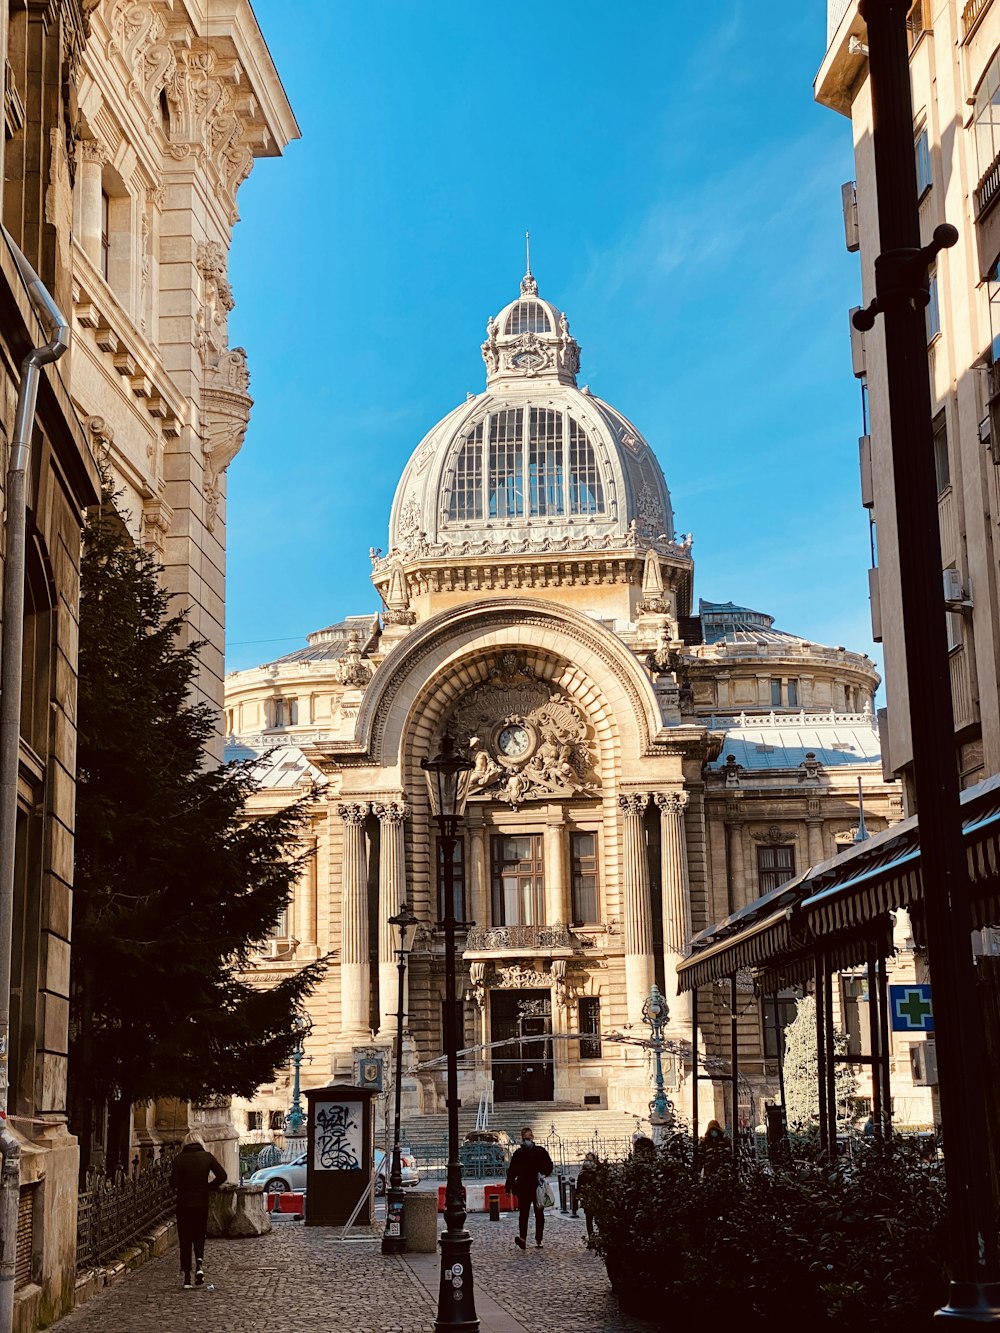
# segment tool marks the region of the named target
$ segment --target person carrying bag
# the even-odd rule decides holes
[[[544,1207],[554,1205],[554,1197],[546,1178],[553,1170],[552,1159],[544,1148],[534,1142],[531,1127],[524,1127],[521,1132],[522,1144],[513,1154],[508,1170],[505,1188],[517,1196],[519,1211],[519,1233],[515,1240],[517,1247],[525,1251],[529,1212],[534,1208],[536,1248],[541,1248],[544,1229]]]

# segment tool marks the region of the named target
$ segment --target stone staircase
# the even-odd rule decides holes
[[[521,1126],[531,1125],[537,1141],[546,1145],[557,1164],[561,1156],[575,1161],[596,1142],[596,1151],[601,1155],[613,1145],[617,1148],[630,1141],[636,1126],[635,1117],[626,1113],[597,1108],[583,1108],[551,1102],[510,1103],[497,1103],[489,1121],[489,1129],[505,1130],[515,1145],[519,1142]],[[447,1140],[447,1113],[403,1116],[402,1139],[421,1157],[426,1156],[426,1150],[440,1146]],[[476,1111],[473,1107],[459,1109],[459,1133],[461,1142],[476,1125]]]

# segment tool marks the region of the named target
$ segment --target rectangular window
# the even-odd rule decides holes
[[[283,940],[288,939],[288,906],[282,909],[276,920],[271,932],[271,938]]]
[[[961,611],[950,611],[946,611],[946,626],[947,646],[949,653],[961,646],[963,642],[963,619]]]
[[[563,491],[563,464],[562,413],[545,409],[530,408],[529,463],[529,491],[530,513],[534,515],[560,515],[564,512]]]
[[[247,1121],[247,1128],[249,1132],[254,1132],[262,1130],[263,1126],[263,1111],[249,1110],[246,1115]]]
[[[574,925],[595,923],[600,920],[598,893],[597,833],[573,832],[570,839],[571,863],[571,901],[572,921]]]
[[[277,728],[294,725],[298,723],[298,714],[297,699],[291,698],[279,698],[273,701],[273,726]]]
[[[798,679],[791,678],[786,682],[787,694],[787,702],[789,707],[799,707]]]
[[[482,453],[483,425],[481,421],[467,438],[456,462],[450,501],[449,516],[454,519],[482,519]]]
[[[603,513],[604,507],[603,487],[594,450],[585,432],[573,419],[569,418],[570,502],[570,512],[576,514]]]
[[[522,447],[523,425],[523,410],[518,408],[499,411],[491,420],[489,454],[489,513],[491,518],[511,518],[524,516],[524,488]]]
[[[544,924],[544,867],[542,834],[494,835],[491,840],[492,896],[492,922],[493,926],[534,925]]]
[[[932,423],[934,459],[937,489],[939,496],[950,484],[950,467],[946,418],[946,412],[942,409],[934,418]]]
[[[453,909],[456,922],[464,924],[466,920],[465,897],[465,848],[464,839],[460,837],[455,840],[453,860]],[[438,880],[438,922],[443,922],[448,914],[445,887],[445,865],[442,845],[439,841],[437,848]]]
[[[761,1000],[764,1038],[764,1054],[766,1059],[779,1059],[779,1033],[783,1035],[785,1030],[796,1016],[796,993],[792,990],[782,990],[777,996],[771,995],[763,996]]]
[[[766,845],[757,847],[757,856],[759,892],[762,896],[795,876],[795,864],[794,847],[789,845]]]
[[[941,333],[938,285],[936,269],[930,272],[929,295],[929,302],[926,308],[925,316],[928,345]]]
[[[771,703],[771,707],[780,707],[782,702],[782,681],[779,679],[772,678],[770,683]]]
[[[920,132],[915,141],[915,152],[918,200],[922,198],[932,186],[928,131],[925,126]]]
[[[580,1047],[580,1059],[601,1059],[600,1020],[600,997],[581,997],[578,1003],[578,1029],[581,1034]]]

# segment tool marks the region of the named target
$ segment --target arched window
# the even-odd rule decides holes
[[[523,333],[552,333],[551,323],[545,309],[539,302],[528,300],[521,300],[513,307],[508,317],[504,331],[504,335],[515,335]]]
[[[595,450],[582,426],[562,409],[525,406],[496,411],[467,434],[459,449],[451,476],[448,517],[455,521],[604,514],[606,510],[602,477]]]

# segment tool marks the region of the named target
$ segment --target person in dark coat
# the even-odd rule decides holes
[[[595,1200],[594,1195],[596,1184],[598,1161],[596,1154],[591,1151],[585,1154],[584,1160],[578,1173],[576,1184],[577,1197],[583,1209],[588,1237],[593,1235],[593,1208]]]
[[[544,1228],[544,1210],[537,1203],[537,1190],[540,1182],[553,1171],[552,1159],[544,1148],[534,1142],[532,1128],[524,1127],[521,1132],[522,1143],[512,1156],[507,1173],[505,1189],[517,1196],[519,1209],[519,1234],[515,1239],[515,1244],[522,1250],[526,1249],[526,1245],[529,1211],[534,1207],[536,1247],[541,1247]]]
[[[181,1266],[184,1290],[204,1283],[204,1252],[207,1227],[210,1191],[218,1189],[227,1179],[227,1173],[214,1156],[207,1150],[200,1134],[192,1130],[185,1138],[180,1152],[174,1158],[171,1173],[171,1182],[176,1191],[176,1214]],[[195,1264],[194,1284],[192,1284],[192,1250]]]

